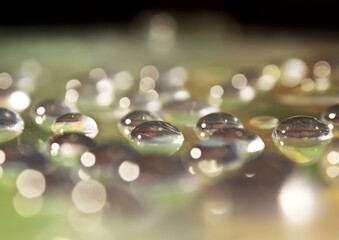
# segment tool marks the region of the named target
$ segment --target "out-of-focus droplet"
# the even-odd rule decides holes
[[[54,160],[63,165],[68,166],[72,166],[80,161],[80,156],[85,152],[90,150],[94,148],[95,144],[92,139],[89,138],[84,135],[76,133],[67,133],[56,137],[47,142],[46,150]]]
[[[130,134],[129,138],[133,146],[140,152],[144,154],[150,154],[171,155],[178,151],[182,144],[183,144],[184,138],[183,134],[174,126],[169,123],[161,121],[150,121],[141,124],[135,127]]]
[[[32,169],[27,169],[22,172],[19,175],[16,181],[16,185],[18,190],[21,195],[27,198],[35,198],[41,196],[44,192],[46,187],[46,183],[45,178],[40,172]]]
[[[265,145],[261,138],[256,134],[246,129],[240,128],[230,127],[225,128],[221,128],[216,131],[210,136],[210,140],[213,141],[219,142],[219,144],[236,144],[238,149],[242,154],[245,159],[250,159],[255,157],[261,153],[265,149]]]
[[[321,118],[329,127],[332,130],[335,137],[339,135],[339,104],[335,104],[326,109],[322,114]]]
[[[0,73],[0,89],[4,90],[9,88],[12,85],[13,81],[11,76],[7,73]]]
[[[85,181],[81,181],[77,183],[72,192],[72,199],[74,204],[79,211],[89,214],[94,213],[99,211],[105,206],[106,202],[106,190],[104,186],[99,182],[94,180],[89,180]]]
[[[163,108],[163,115],[165,120],[172,122],[177,125],[194,126],[197,121],[201,117],[214,112],[218,112],[219,108],[211,105],[203,101],[192,99],[181,101],[173,101],[166,104]]]
[[[31,111],[31,116],[37,125],[41,127],[43,129],[47,131],[51,131],[51,128],[52,124],[56,118],[66,113],[73,112],[71,111],[75,109],[72,109],[63,103],[55,100],[46,100],[36,105]]]
[[[242,156],[241,150],[237,148],[236,144],[231,143],[229,144],[211,140],[206,140],[208,141],[200,142],[193,147],[190,151],[186,161],[188,171],[193,175],[205,178],[215,178],[227,175],[226,174],[239,169],[245,164],[244,159]]]
[[[140,73],[140,77],[141,79],[146,78],[150,78],[154,80],[155,81],[157,81],[158,80],[160,75],[159,71],[156,67],[152,65],[147,65],[149,66],[145,66],[141,69]]]
[[[199,139],[204,140],[208,139],[210,135],[218,129],[221,128],[228,127],[232,127],[243,128],[242,124],[237,117],[227,113],[218,112],[216,113],[212,113],[205,116],[199,119],[199,120],[196,124],[194,130]]]
[[[72,133],[80,133],[86,135],[87,137],[94,138],[98,133],[98,128],[96,123],[95,120],[88,116],[78,113],[67,113],[60,116],[53,122],[52,127],[52,131],[57,134]]]
[[[4,108],[0,108],[0,142],[5,142],[10,140],[20,135],[22,132],[24,128],[24,122],[18,113],[12,111]]]
[[[221,107],[225,109],[235,109],[245,105],[246,104],[252,101],[256,96],[256,91],[252,86],[248,85],[243,86],[240,88],[236,88],[231,84],[227,84],[223,86],[223,91]]]
[[[281,151],[283,153],[294,162],[303,164],[312,163],[317,159],[331,141],[333,137],[332,131],[330,129],[326,124],[320,121],[313,117],[303,116],[294,116],[296,117],[291,117],[284,120],[275,128],[272,134],[272,138],[275,144]]]
[[[37,170],[44,173],[50,169],[49,162],[45,156],[35,147],[31,145],[25,144],[10,143],[2,146],[0,151],[2,165],[6,171],[8,170],[18,172],[22,171],[28,168]]]
[[[148,121],[152,121],[156,120],[161,121],[162,119],[158,114],[146,111],[138,110],[136,110],[129,113],[121,119],[118,123],[118,127],[123,136],[128,137],[133,129],[140,124]]]
[[[272,129],[278,125],[279,121],[278,119],[272,116],[258,116],[251,118],[249,123],[253,126],[260,129]]]
[[[337,139],[333,139],[333,140],[322,154],[320,158],[319,163],[322,178],[329,184],[335,187],[339,187],[339,140]]]

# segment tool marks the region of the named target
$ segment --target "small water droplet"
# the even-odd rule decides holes
[[[52,159],[61,164],[67,166],[72,166],[80,161],[80,156],[85,152],[90,150],[94,148],[95,144],[92,139],[89,138],[84,135],[76,133],[67,133],[56,137],[47,142],[46,148]]]
[[[332,132],[326,124],[320,121],[313,117],[303,116],[294,116],[296,117],[291,117],[284,120],[275,128],[272,134],[272,138],[276,146],[289,158],[295,162],[300,163],[312,163],[322,153],[333,137]]]
[[[133,129],[140,124],[144,122],[155,120],[157,120],[161,121],[162,120],[160,116],[158,114],[149,112],[147,111],[136,110],[129,113],[118,122],[118,127],[121,132],[127,139]]]
[[[257,116],[252,118],[251,118],[249,123],[253,126],[260,129],[271,129],[277,126],[279,122],[280,121],[276,118],[272,116]]]
[[[131,133],[129,138],[133,146],[139,151],[144,154],[152,154],[171,155],[178,151],[182,144],[183,144],[184,138],[183,134],[174,126],[169,123],[161,121],[150,121],[141,124],[134,128],[134,129]]]
[[[41,127],[43,129],[47,131],[51,131],[51,128],[52,124],[56,118],[63,114],[71,112],[74,110],[67,106],[62,102],[54,100],[45,100],[34,107],[31,112],[31,116],[37,125]]]
[[[16,137],[21,134],[24,128],[24,122],[18,113],[12,111],[4,108],[0,108],[0,142],[5,142],[10,140]]]
[[[85,115],[78,113],[67,113],[65,114],[60,116],[56,119],[52,125],[52,131],[57,134],[72,133],[81,133],[87,136],[87,137],[94,138],[98,133],[98,128],[96,123],[94,119]]]
[[[218,129],[226,127],[234,127],[243,128],[242,124],[237,117],[227,113],[217,112],[219,113],[212,113],[200,118],[196,125],[194,129],[196,134],[201,140],[205,140],[209,138],[210,135]]]

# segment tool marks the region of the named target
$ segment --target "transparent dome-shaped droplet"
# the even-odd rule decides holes
[[[141,124],[134,128],[131,133],[129,138],[133,146],[140,152],[144,154],[150,154],[171,155],[178,151],[182,144],[183,144],[184,138],[183,134],[174,126],[169,123],[161,121],[150,121]]]
[[[199,139],[204,140],[208,139],[210,135],[218,129],[226,127],[232,127],[243,128],[242,124],[237,117],[227,113],[217,112],[219,113],[212,113],[205,116],[199,119],[199,120],[195,126],[194,130]]]
[[[333,186],[338,187],[339,185],[339,140],[337,139],[333,139],[333,140],[328,146],[324,152],[321,155],[319,162],[322,178],[328,183]]]
[[[249,123],[253,126],[260,129],[272,129],[278,125],[279,121],[278,119],[272,116],[258,116],[251,118]]]
[[[65,114],[60,116],[56,119],[52,125],[52,131],[57,134],[72,133],[80,133],[86,135],[87,137],[94,138],[98,133],[98,128],[96,123],[95,120],[88,116],[78,113],[67,113]]]
[[[5,142],[10,140],[16,137],[21,134],[24,128],[24,122],[18,113],[12,111],[4,108],[0,108],[0,142]]]
[[[36,105],[31,111],[31,115],[36,124],[46,131],[51,131],[51,127],[55,119],[60,116],[66,113],[72,112],[73,109],[72,109],[63,103],[64,102],[53,100],[46,100]]]
[[[339,135],[339,104],[336,104],[329,107],[329,108],[324,111],[321,117],[322,120],[327,124],[328,124],[329,128],[332,129],[334,135],[337,136]]]
[[[76,133],[67,133],[56,137],[47,142],[46,150],[50,155],[52,159],[63,165],[70,166],[75,164],[80,161],[80,156],[85,152],[90,150],[94,148],[95,144],[92,139],[89,138],[84,135]]]
[[[230,143],[212,140],[208,140],[203,142],[200,142],[191,148],[188,155],[186,162],[188,171],[193,175],[197,175],[201,177],[214,178],[223,176],[228,173],[237,170],[243,166],[245,162],[244,155],[235,143],[228,142]]]
[[[127,139],[133,129],[140,124],[144,122],[155,120],[159,120],[160,121],[162,120],[160,116],[158,114],[146,111],[138,110],[129,113],[118,122],[118,127],[121,132]]]
[[[289,158],[295,162],[300,163],[311,163],[322,153],[333,137],[332,132],[326,124],[320,121],[313,117],[303,116],[295,116],[284,120],[275,128],[272,134],[272,138],[276,146]]]
[[[217,112],[219,109],[216,107],[212,106],[206,102],[199,100],[191,99],[181,101],[173,101],[166,104],[163,108],[163,115],[165,119],[172,122],[177,125],[194,126],[200,117],[213,112]]]
[[[231,127],[226,128],[221,128],[216,131],[210,136],[210,140],[218,142],[221,144],[236,144],[239,152],[246,158],[249,159],[253,158],[260,154],[264,150],[265,146],[264,142],[262,140],[259,136],[252,132],[246,129]]]

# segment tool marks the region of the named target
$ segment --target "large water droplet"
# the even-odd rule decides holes
[[[184,138],[183,134],[174,126],[169,123],[161,121],[150,121],[141,124],[134,128],[134,129],[131,133],[129,138],[133,146],[139,151],[144,154],[150,154],[171,155],[178,151],[182,144],[183,144]]]
[[[337,136],[339,135],[339,104],[336,104],[329,107],[329,108],[324,111],[321,117],[322,120],[327,124],[328,124],[329,128],[332,129],[334,135]]]
[[[51,156],[54,160],[63,165],[70,166],[76,164],[80,159],[81,154],[94,148],[95,144],[92,139],[89,138],[84,135],[76,133],[68,133],[58,136],[51,140],[47,144],[47,151]]]
[[[196,125],[194,131],[195,129],[196,135],[202,140],[204,140],[208,139],[210,135],[218,129],[226,127],[232,127],[243,128],[242,124],[237,117],[227,113],[217,112],[219,113],[212,113],[200,118]]]
[[[158,114],[149,112],[147,111],[137,110],[129,113],[118,122],[118,127],[121,132],[127,139],[133,129],[140,124],[144,122],[155,120],[159,120],[160,121],[162,120],[160,116]]]
[[[0,142],[5,142],[10,140],[16,137],[21,134],[24,128],[24,123],[22,119],[19,114],[10,110],[4,108],[0,108]]]
[[[31,115],[37,125],[41,127],[43,129],[47,131],[51,131],[51,126],[55,119],[63,114],[67,113],[72,112],[71,108],[67,106],[62,102],[54,100],[45,100],[34,107],[31,112]]]
[[[272,138],[276,146],[289,158],[294,161],[298,163],[311,163],[322,153],[325,148],[330,142],[333,137],[332,132],[326,124],[320,121],[313,117],[303,116],[296,116],[294,117],[288,118],[282,121],[273,131]]]
[[[87,137],[94,138],[98,133],[98,128],[96,122],[92,118],[82,114],[78,113],[67,113],[65,114],[60,116],[56,119],[52,125],[52,131],[57,134],[70,133],[81,133],[87,136]]]
[[[194,126],[198,119],[203,116],[210,113],[215,112],[219,110],[218,108],[210,105],[204,101],[192,99],[181,101],[173,101],[166,104],[163,108],[164,113],[163,115],[165,119],[172,122],[177,125]]]
[[[271,129],[277,126],[279,122],[280,121],[276,118],[272,116],[257,116],[252,118],[251,118],[249,123],[253,126],[260,129]]]

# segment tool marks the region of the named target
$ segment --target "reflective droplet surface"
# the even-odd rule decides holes
[[[94,138],[98,133],[98,128],[96,123],[95,120],[88,116],[78,113],[67,113],[65,114],[60,116],[56,119],[52,125],[52,131],[57,134],[72,133],[80,133],[86,135],[87,137]]]
[[[316,160],[333,138],[332,132],[326,124],[320,121],[313,117],[303,116],[295,116],[284,120],[275,128],[272,134],[272,138],[275,144],[280,150],[283,153],[289,158],[295,162],[300,163],[311,163]]]
[[[184,141],[184,137],[182,133],[174,126],[169,123],[161,121],[150,121],[141,124],[134,128],[131,133],[129,138],[132,144],[137,150],[143,154],[150,154],[171,155],[178,151]]]
[[[221,143],[232,144],[236,144],[239,152],[247,159],[253,158],[260,154],[264,149],[265,145],[261,138],[256,134],[246,129],[231,127],[226,128],[221,128],[216,131],[210,136],[210,140],[216,141]]]
[[[203,116],[219,110],[217,107],[211,105],[206,102],[199,100],[191,99],[181,101],[173,101],[166,104],[163,108],[164,113],[163,115],[165,119],[172,122],[177,125],[194,126],[198,119]]]
[[[278,125],[279,121],[278,119],[272,116],[257,116],[252,118],[251,118],[249,123],[253,126],[260,129],[272,129],[276,127]]]
[[[63,165],[67,166],[71,166],[79,162],[81,154],[94,148],[95,144],[92,139],[89,138],[84,135],[76,133],[65,133],[67,134],[60,135],[49,141],[48,141],[46,150],[55,161]]]
[[[336,104],[329,107],[329,108],[324,111],[321,117],[322,120],[327,124],[328,124],[329,128],[332,129],[334,135],[337,136],[339,135],[339,104]]]
[[[196,125],[194,129],[196,134],[199,139],[204,140],[208,139],[210,135],[218,129],[226,127],[232,127],[243,128],[242,124],[237,117],[227,113],[217,112],[219,113],[212,113],[200,118]]]
[[[10,140],[16,137],[21,134],[24,128],[24,122],[18,113],[12,111],[4,108],[0,108],[0,142],[5,142]]]
[[[36,124],[46,131],[51,131],[51,127],[56,118],[66,113],[72,112],[72,109],[63,103],[64,102],[53,100],[47,100],[38,104],[32,109],[31,114],[32,117]]]
[[[146,111],[138,110],[129,113],[118,122],[118,127],[123,136],[128,137],[133,129],[140,124],[149,121],[157,120],[160,121],[162,120],[160,116],[158,114]]]

